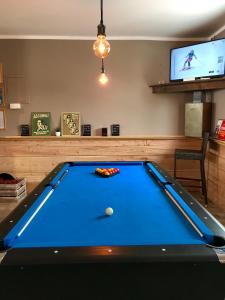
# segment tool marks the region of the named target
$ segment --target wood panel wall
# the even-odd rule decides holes
[[[201,141],[195,138],[173,137],[81,137],[77,138],[55,137],[0,137],[0,172],[8,172],[13,174],[18,177],[26,177],[28,182],[32,182],[36,183],[42,180],[59,162],[68,161],[127,161],[152,160],[158,163],[168,171],[172,173],[173,167],[173,157],[175,148],[199,149]],[[199,168],[197,162],[188,162],[178,163],[178,174],[182,176],[186,175],[195,177],[199,175]]]
[[[207,157],[207,174],[208,196],[211,201],[218,207],[220,207],[224,212],[225,210],[225,142],[215,141],[210,141]]]

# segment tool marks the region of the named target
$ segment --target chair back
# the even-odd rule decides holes
[[[202,156],[203,154],[203,159],[205,159],[207,147],[208,142],[209,138],[209,132],[204,132],[203,137],[201,148]]]

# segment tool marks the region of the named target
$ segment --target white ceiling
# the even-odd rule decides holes
[[[225,0],[104,0],[104,22],[106,26],[106,32],[109,37],[113,39],[179,39],[208,38],[215,34],[218,30],[222,30],[225,23]],[[3,38],[57,38],[80,39],[93,39],[96,35],[96,27],[99,22],[100,0],[0,0],[0,9],[1,13],[0,22],[0,37]]]

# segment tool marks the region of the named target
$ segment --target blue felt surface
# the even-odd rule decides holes
[[[104,178],[100,177],[94,173],[96,167],[108,166],[107,163],[92,164],[80,165],[69,167],[69,172],[58,186],[47,202],[31,223],[20,237],[15,238],[15,234],[21,228],[21,224],[16,225],[13,230],[9,233],[5,241],[5,247],[45,247],[82,246],[125,245],[151,245],[202,244],[206,242],[198,236],[198,235],[177,209],[171,202],[149,173],[147,169],[142,163],[134,164],[124,163],[115,165],[120,168],[120,174],[109,178]],[[112,207],[115,213],[110,217],[105,217],[104,212],[106,207]],[[24,217],[25,220],[33,213],[29,211]]]

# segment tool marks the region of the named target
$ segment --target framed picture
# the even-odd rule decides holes
[[[62,135],[65,136],[80,136],[80,113],[76,112],[63,112],[61,115],[61,125]]]
[[[5,130],[6,128],[6,119],[5,110],[4,109],[0,109],[0,130]]]
[[[31,118],[32,124],[32,136],[47,136],[51,134],[51,116],[50,112],[32,112]]]

